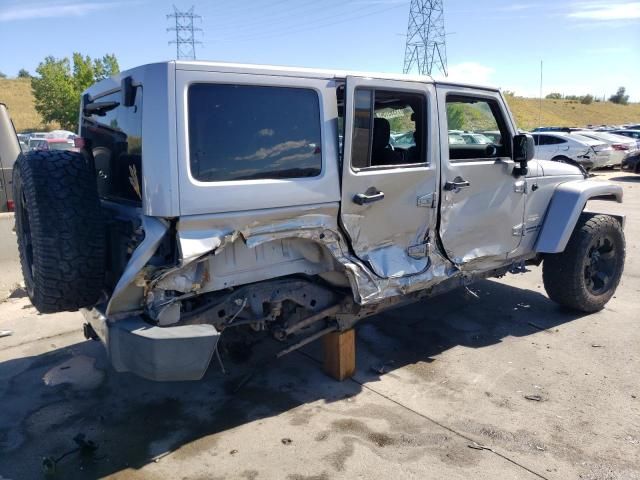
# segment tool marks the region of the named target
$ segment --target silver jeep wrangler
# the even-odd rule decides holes
[[[533,138],[519,133],[504,99],[498,89],[434,81],[430,78],[200,62],[167,62],[137,67],[94,85],[83,95],[80,113],[81,152],[34,152],[18,157],[13,174],[17,235],[26,289],[36,309],[44,313],[82,309],[87,320],[86,333],[104,342],[114,368],[155,380],[194,380],[202,377],[216,351],[220,333],[232,328],[270,332],[288,352],[333,331],[346,331],[363,318],[398,305],[423,299],[483,278],[524,271],[527,264],[543,264],[544,285],[551,300],[586,313],[601,310],[614,293],[623,272],[625,252],[622,217],[583,212],[588,199],[622,200],[621,186],[589,179],[578,165],[535,160]],[[475,143],[459,142],[467,133]]]

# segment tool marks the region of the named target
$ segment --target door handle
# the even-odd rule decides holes
[[[372,187],[368,189],[365,193],[359,193],[353,196],[353,202],[359,205],[364,205],[379,201],[384,199],[385,195],[384,193]]]
[[[449,191],[457,191],[463,188],[471,187],[470,186],[470,182],[462,179],[461,177],[457,177],[451,182],[452,181],[447,181],[444,186],[444,190]]]

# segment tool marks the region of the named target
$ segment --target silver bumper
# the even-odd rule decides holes
[[[205,374],[220,336],[219,332],[211,325],[191,325],[171,327],[157,327],[149,324],[136,316],[116,321],[110,321],[97,309],[82,310],[84,316],[106,348],[110,360],[116,372],[130,372],[144,378],[155,381],[176,381],[199,380]]]

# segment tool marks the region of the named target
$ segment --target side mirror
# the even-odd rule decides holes
[[[514,161],[518,162],[525,165],[529,160],[533,159],[535,151],[535,145],[534,140],[532,136],[528,134],[518,134],[513,137],[513,157]]]
[[[518,134],[513,137],[513,160],[521,165],[514,170],[514,174],[518,176],[527,174],[527,163],[534,157],[535,149],[535,143],[533,137],[528,134]]]

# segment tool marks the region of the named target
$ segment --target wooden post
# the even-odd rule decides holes
[[[324,372],[336,380],[342,381],[353,376],[355,372],[355,330],[351,329],[343,332],[331,332],[323,337]]]

